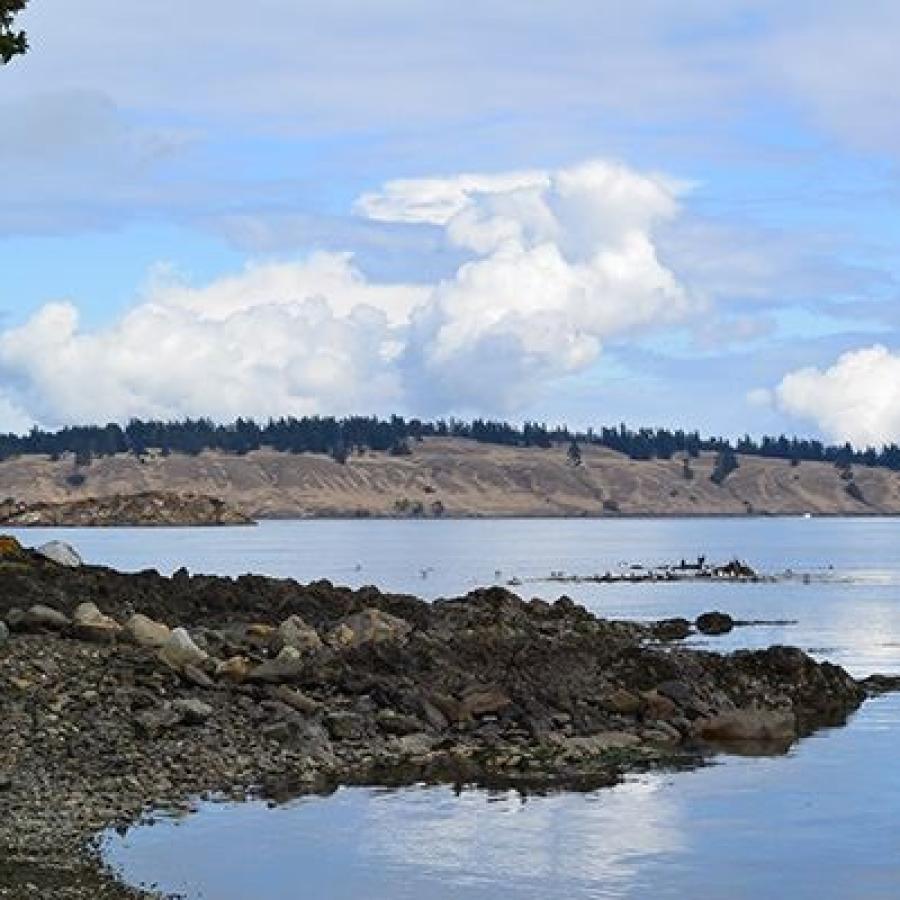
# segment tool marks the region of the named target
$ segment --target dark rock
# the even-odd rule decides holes
[[[695,623],[698,630],[702,633],[708,635],[720,635],[728,633],[734,628],[734,620],[729,614],[718,611],[710,611],[702,614],[698,616]]]
[[[690,635],[691,631],[691,624],[687,619],[681,618],[671,618],[658,621],[651,625],[651,631],[654,637],[662,641],[682,640]]]
[[[361,716],[355,713],[341,711],[327,714],[325,718],[325,727],[333,740],[358,740],[364,738],[366,731],[365,722]]]
[[[673,701],[680,706],[684,706],[690,703],[692,699],[692,692],[688,685],[681,681],[670,680],[659,684],[656,689],[657,693]]]
[[[389,734],[401,736],[423,732],[423,723],[416,717],[398,713],[392,710],[380,710],[375,718],[380,729]]]

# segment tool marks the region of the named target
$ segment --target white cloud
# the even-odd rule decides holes
[[[778,405],[784,412],[816,422],[831,440],[848,441],[860,447],[900,441],[900,356],[880,344],[871,347],[845,352],[828,369],[806,368],[788,374],[777,387],[775,394]]]
[[[92,332],[80,329],[77,309],[69,303],[47,305],[23,325],[0,334],[0,369],[15,400],[44,424],[144,416],[211,415],[216,417],[407,408],[422,412],[513,411],[558,377],[585,369],[596,359],[606,338],[666,326],[703,306],[656,257],[655,229],[677,217],[679,185],[665,177],[641,174],[617,163],[595,162],[555,172],[394,182],[360,201],[358,209],[386,220],[441,225],[448,241],[470,255],[453,276],[429,285],[367,281],[347,253],[317,253],[300,263],[259,265],[199,288],[187,285],[165,272],[153,277],[132,309],[118,321]]]

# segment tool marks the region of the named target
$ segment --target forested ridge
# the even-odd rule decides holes
[[[203,418],[174,421],[132,420],[126,425],[68,427],[54,432],[35,428],[25,435],[0,434],[0,460],[25,455],[43,455],[54,458],[73,453],[77,464],[87,464],[92,458],[127,453],[142,456],[151,451],[195,455],[207,449],[242,455],[264,447],[287,453],[321,453],[344,463],[353,453],[372,451],[404,455],[412,452],[415,442],[427,437],[452,437],[501,446],[548,448],[556,444],[596,445],[617,451],[635,460],[669,459],[677,455],[697,456],[700,452],[717,452],[729,466],[732,453],[787,460],[797,463],[804,461],[829,462],[843,467],[855,464],[900,470],[900,447],[896,444],[858,450],[849,445],[829,445],[817,440],[783,436],[757,439],[746,436],[735,442],[719,437],[703,437],[696,431],[642,428],[634,429],[622,425],[581,431],[529,421],[521,425],[484,419],[427,421],[397,416],[386,418],[355,416],[342,418],[314,416],[278,418],[262,423],[243,418],[225,425]]]

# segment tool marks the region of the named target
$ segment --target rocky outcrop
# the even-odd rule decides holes
[[[209,790],[239,795],[260,784],[264,793],[279,795],[327,788],[339,782],[391,783],[435,779],[527,786],[565,785],[591,787],[614,783],[629,767],[698,759],[718,746],[781,749],[822,723],[838,723],[862,702],[866,691],[843,670],[786,647],[724,655],[688,649],[660,638],[685,629],[600,620],[570,600],[527,602],[498,587],[431,604],[406,596],[247,576],[236,579],[180,574],[168,579],[151,571],[128,575],[88,566],[70,569],[9,544],[15,564],[0,565],[0,620],[9,626],[9,641],[0,644],[0,792],[0,855],[12,862],[28,859],[70,866],[85,838],[111,821],[130,821],[144,806]]]
[[[29,504],[8,500],[0,504],[0,524],[18,527],[45,526],[76,526],[80,527],[109,526],[201,526],[253,525],[252,519],[218,499],[210,496],[169,492],[143,492],[131,494],[121,494],[53,503],[35,503]],[[80,564],[80,560],[65,551],[65,545],[53,542],[40,549],[48,556],[63,565],[75,566]]]

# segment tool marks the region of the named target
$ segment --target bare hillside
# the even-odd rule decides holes
[[[79,470],[84,483],[74,484],[72,458],[54,462],[42,457],[21,457],[0,464],[0,495],[28,503],[66,501],[152,491],[193,493],[216,497],[247,514],[257,517],[370,516],[560,516],[609,515],[900,514],[900,475],[887,470],[855,467],[850,478],[831,465],[805,462],[793,468],[787,461],[740,457],[740,466],[720,486],[712,482],[713,455],[691,460],[687,472],[683,460],[633,461],[605,449],[584,446],[581,466],[568,463],[565,447],[524,449],[485,445],[466,440],[433,438],[413,445],[412,456],[400,457],[369,453],[353,457],[343,466],[324,456],[287,454],[264,450],[240,457],[207,452],[195,457],[153,455],[142,460],[126,455],[100,459]]]

